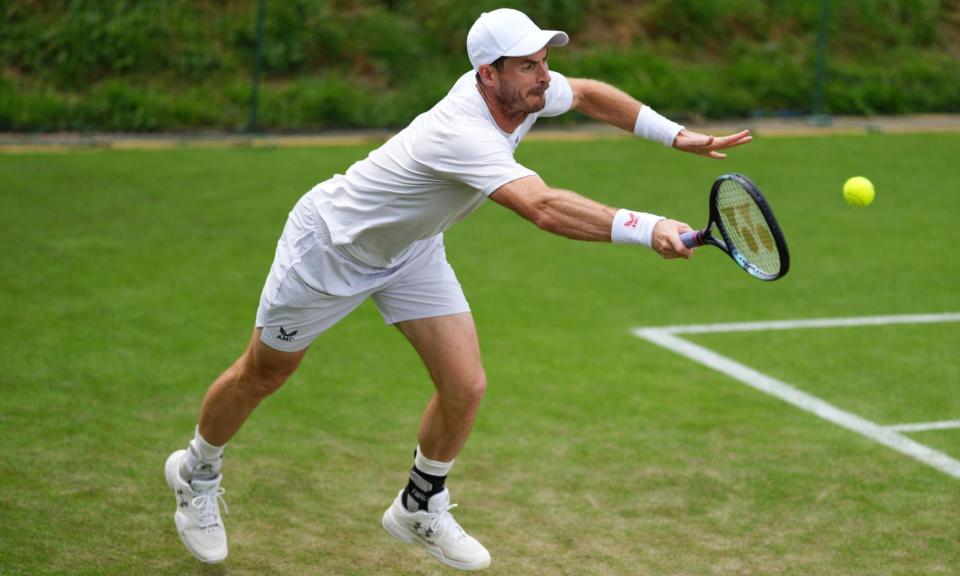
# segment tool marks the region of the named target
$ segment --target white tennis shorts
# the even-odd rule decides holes
[[[372,297],[386,324],[410,320],[466,312],[470,309],[458,280],[446,259],[442,234],[414,242],[391,268],[377,268],[353,260],[332,245],[327,227],[308,193],[302,197],[290,213],[277,247],[274,261],[262,292],[255,325],[263,328],[260,339],[271,348],[289,352],[303,350],[318,336],[356,308],[368,297]]]

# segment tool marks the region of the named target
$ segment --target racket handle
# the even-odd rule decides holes
[[[701,231],[690,231],[680,234],[680,241],[688,248],[696,248],[704,245],[703,239]]]

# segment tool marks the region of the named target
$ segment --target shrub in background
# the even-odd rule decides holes
[[[250,76],[256,42],[256,0],[165,0],[157,3],[128,0],[7,0],[0,9],[0,130],[238,130],[244,127],[250,103]],[[566,29],[572,36],[571,46],[551,52],[551,65],[569,75],[595,77],[621,87],[675,117],[710,118],[764,114],[799,114],[810,108],[814,80],[816,35],[820,19],[820,2],[785,0],[519,0],[509,4],[525,11],[544,27]],[[259,125],[267,130],[318,130],[332,128],[401,126],[436,102],[469,66],[463,47],[468,27],[480,12],[502,6],[501,0],[350,0],[267,0]],[[832,0],[825,106],[833,114],[857,114],[960,111],[960,14],[956,0]]]

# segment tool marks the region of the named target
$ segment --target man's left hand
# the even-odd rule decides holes
[[[716,137],[699,133],[684,129],[679,132],[673,144],[674,148],[699,155],[719,159],[724,159],[727,155],[718,151],[752,142],[752,137],[748,129],[735,134],[721,137]]]

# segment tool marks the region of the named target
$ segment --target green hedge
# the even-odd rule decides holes
[[[562,28],[572,34],[572,45],[551,52],[551,66],[569,75],[606,79],[672,115],[709,118],[806,112],[810,107],[814,81],[816,37],[821,3],[814,0],[563,0],[491,1],[419,0],[367,1],[268,0],[259,123],[265,129],[281,131],[400,126],[433,104],[468,67],[464,46],[466,31],[479,12],[507,4],[527,11],[541,26]],[[256,0],[52,1],[10,0],[0,4],[0,130],[37,131],[66,130],[160,131],[213,129],[242,130],[247,122],[256,22]],[[960,7],[956,0],[831,0],[825,107],[833,114],[960,112]]]

